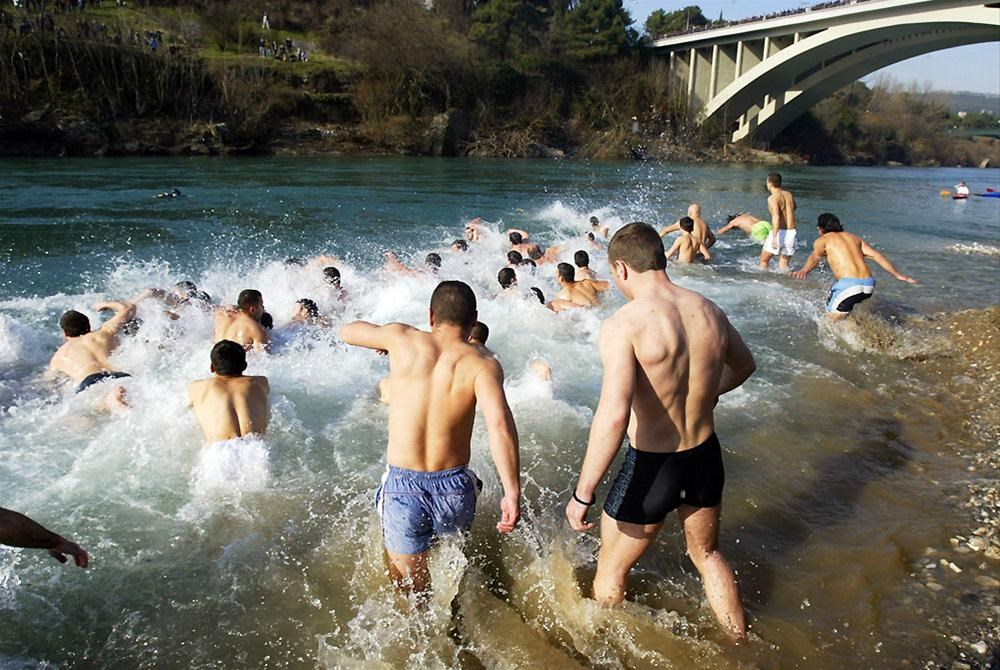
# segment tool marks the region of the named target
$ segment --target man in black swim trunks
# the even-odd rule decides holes
[[[580,475],[565,512],[573,529],[584,532],[595,525],[586,520],[587,511],[596,501],[595,490],[620,449],[627,431],[631,442],[620,471],[605,502],[601,523],[601,546],[593,588],[594,598],[603,603],[618,603],[624,600],[628,573],[653,542],[667,515],[676,508],[685,534],[689,555],[702,576],[711,608],[727,633],[737,640],[745,638],[744,614],[734,575],[717,547],[724,474],[720,444],[715,434],[713,410],[721,395],[740,386],[755,370],[754,358],[721,309],[700,295],[676,285],[666,276],[663,245],[656,231],[645,223],[632,223],[615,233],[607,252],[615,283],[629,301],[603,324],[598,341],[604,372],[601,393]]]

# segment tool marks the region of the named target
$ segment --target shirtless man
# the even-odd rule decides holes
[[[703,256],[706,261],[711,259],[708,249],[716,243],[716,238],[706,222],[701,217],[700,203],[691,203],[687,210],[687,217],[693,221],[693,230],[692,235],[699,244],[698,251]],[[660,234],[661,238],[670,233],[682,230],[679,219],[676,223],[660,230]]]
[[[771,232],[771,226],[770,222],[761,220],[755,216],[745,212],[728,216],[726,225],[716,231],[715,235],[721,235],[735,228],[739,229],[750,238],[759,243],[763,244],[768,238]]]
[[[589,220],[591,227],[591,232],[595,237],[599,235],[606,239],[609,237],[609,230],[608,226],[602,226],[597,216],[591,216]]]
[[[644,223],[632,223],[617,232],[609,246],[609,259],[615,283],[629,301],[603,324],[598,340],[604,372],[599,403],[595,413],[581,473],[565,512],[572,529],[583,532],[595,526],[585,519],[589,508],[596,503],[596,489],[619,450],[627,430],[630,442],[624,463],[606,499],[600,523],[601,545],[593,588],[594,599],[606,604],[620,603],[625,598],[627,574],[652,544],[668,513],[676,509],[687,541],[687,552],[703,579],[710,606],[724,629],[737,640],[745,637],[744,615],[736,581],[717,544],[724,477],[721,449],[715,433],[713,410],[721,395],[740,386],[755,370],[754,358],[720,308],[700,295],[672,283],[665,272],[663,245],[655,230]]]
[[[466,531],[472,525],[479,482],[468,466],[471,455],[470,444],[477,404],[481,408],[487,429],[489,449],[504,491],[498,532],[512,532],[520,516],[520,479],[518,437],[503,389],[503,371],[498,360],[467,341],[477,320],[476,299],[472,289],[460,281],[444,281],[437,286],[430,300],[430,333],[396,322],[381,327],[360,320],[344,326],[339,334],[346,343],[389,353],[391,397],[386,471],[377,495],[390,578],[400,589],[422,593],[430,589],[426,555],[436,537]]]
[[[238,342],[223,340],[216,343],[211,352],[211,370],[213,377],[193,382],[189,385],[188,398],[203,431],[206,443],[214,443],[254,434],[263,435],[266,431],[269,418],[268,396],[269,392],[269,382],[265,376],[244,376],[243,372],[246,368],[246,350]]]
[[[236,308],[228,307],[217,308],[215,312],[215,321],[213,342],[219,342],[223,340],[235,341],[240,344],[247,350],[261,351],[266,349],[269,343],[269,336],[265,328],[261,324],[261,318],[265,311],[262,295],[259,291],[252,289],[244,289],[238,296]]]
[[[767,176],[766,185],[770,194],[767,201],[772,231],[763,244],[760,260],[760,268],[767,270],[771,259],[774,255],[779,255],[778,271],[788,271],[790,260],[796,248],[795,240],[796,235],[795,211],[797,206],[792,193],[781,188],[782,182],[781,174],[772,173]]]
[[[828,317],[838,320],[848,317],[855,305],[871,297],[874,291],[875,281],[864,259],[869,258],[898,280],[913,284],[919,283],[911,277],[899,273],[887,258],[871,247],[860,237],[844,231],[839,219],[831,213],[823,213],[818,217],[817,226],[820,236],[814,243],[814,250],[801,269],[790,274],[797,279],[805,279],[808,273],[815,269],[824,256],[838,282],[833,285],[826,307]]]
[[[575,281],[575,270],[573,266],[567,263],[559,263],[557,267],[557,282],[561,289],[557,296],[558,299],[568,301],[584,307],[594,307],[600,304],[599,294],[609,289],[609,283],[605,281],[586,279]]]
[[[524,256],[535,260],[539,260],[544,256],[540,246],[527,240],[525,232],[517,229],[511,229],[508,233],[508,238],[511,245],[511,250],[516,251]]]
[[[689,264],[694,262],[696,253],[702,247],[693,234],[694,226],[694,221],[689,217],[683,217],[679,222],[681,233],[675,240],[672,246],[666,253],[666,259],[669,260],[676,255],[679,262]]]
[[[575,272],[575,278],[593,280],[598,280],[595,274],[589,267],[589,254],[583,250],[579,250],[574,253],[574,263],[576,267]]]
[[[87,316],[74,310],[66,311],[60,319],[60,326],[64,334],[65,342],[52,357],[49,366],[49,373],[61,373],[69,377],[77,385],[76,394],[104,380],[131,376],[127,373],[115,371],[109,359],[119,343],[118,334],[135,317],[135,304],[127,302],[106,302],[94,304],[93,308],[98,311],[109,309],[116,313],[95,331],[91,331],[90,321]],[[117,387],[108,400],[113,405],[124,406],[124,387]]]
[[[87,568],[89,563],[88,553],[76,544],[51,531],[24,515],[14,511],[0,508],[0,544],[19,548],[46,549],[50,555],[61,563],[67,563],[67,555],[72,557],[76,565],[81,568]]]

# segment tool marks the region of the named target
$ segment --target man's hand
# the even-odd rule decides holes
[[[898,280],[903,281],[910,284],[915,285],[919,284],[919,282],[913,278],[906,275],[899,274],[895,276]]]
[[[72,556],[76,565],[81,568],[87,568],[89,564],[89,556],[86,551],[74,543],[61,538],[61,541],[56,546],[49,549],[49,554],[61,563],[66,563],[67,559],[66,555]]]
[[[571,498],[567,505],[565,513],[571,527],[578,532],[584,532],[593,528],[595,523],[585,520],[591,506],[584,505]]]
[[[506,494],[501,501],[501,518],[496,527],[499,533],[507,533],[512,532],[519,520],[520,516],[520,496],[516,494]]]
[[[789,273],[789,276],[800,280],[804,280],[808,272],[803,269],[799,270],[795,271]]]

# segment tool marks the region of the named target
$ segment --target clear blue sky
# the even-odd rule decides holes
[[[1000,41],[938,51],[894,64],[865,79],[870,80],[882,75],[888,75],[903,84],[917,83],[922,86],[928,83],[934,90],[951,91],[970,91],[984,93],[1000,94]],[[689,5],[698,5],[707,18],[717,19],[721,13],[725,19],[735,19],[812,5],[818,2],[781,0],[689,0],[680,2],[661,0],[624,0],[624,5],[635,21],[633,25],[641,34],[646,17],[655,10],[673,11]]]

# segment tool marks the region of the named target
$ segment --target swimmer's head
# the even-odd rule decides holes
[[[843,227],[838,217],[831,213],[827,213],[820,214],[817,220],[817,227],[821,234],[839,232],[843,232]]]
[[[727,224],[732,222],[733,220],[739,216],[739,214],[732,214],[727,216],[726,222]]]
[[[246,289],[241,291],[238,297],[237,304],[238,309],[246,313],[251,316],[258,316],[262,312],[264,307],[262,295],[260,291],[253,289]]]
[[[512,265],[520,265],[523,261],[523,256],[519,252],[515,250],[508,251],[507,257],[508,263]]]
[[[91,325],[87,316],[74,310],[69,310],[62,315],[60,319],[60,326],[63,332],[66,337],[77,337],[91,332]]]
[[[599,219],[595,216],[591,216],[589,220],[590,223],[593,228],[597,228],[599,225]]]
[[[537,297],[540,303],[544,305],[545,301],[544,296],[540,288],[536,287],[531,287],[530,289],[533,294]]]
[[[475,294],[468,285],[460,281],[451,280],[441,282],[433,292],[430,304],[430,321],[432,329],[437,324],[449,324],[459,326],[463,331],[464,339],[468,339],[468,335],[477,320],[477,307]]]
[[[261,326],[266,329],[270,330],[274,328],[273,316],[269,313],[265,311],[261,314],[260,321]]]
[[[245,349],[238,343],[228,340],[222,340],[215,344],[211,352],[211,372],[223,376],[236,377],[241,376],[247,366]]]
[[[489,336],[489,329],[487,325],[479,321],[478,320],[472,329],[469,337],[469,341],[476,344],[485,345]]]
[[[633,294],[625,287],[630,274],[665,270],[666,260],[662,240],[656,230],[651,226],[642,222],[633,222],[618,230],[613,237],[608,247],[608,258],[616,284],[629,300]]]
[[[507,289],[517,284],[516,272],[511,268],[503,268],[498,272],[497,279],[502,289]]]
[[[324,280],[329,284],[339,288],[341,284],[341,273],[337,267],[330,266],[323,269]]]
[[[767,184],[776,188],[780,188],[782,184],[782,176],[778,173],[774,172],[767,175]]]
[[[587,235],[587,239],[592,242],[596,242],[596,238],[593,232],[588,232]]]
[[[175,284],[173,291],[176,296],[180,298],[185,299],[192,297],[198,290],[196,284],[188,280],[184,280]]]
[[[693,218],[694,217],[700,216],[701,210],[699,203],[691,203],[688,208],[687,211],[688,216]]]
[[[452,242],[451,249],[454,251],[459,252],[463,252],[468,251],[468,242],[464,239],[457,239]]]
[[[585,268],[589,266],[589,254],[583,250],[579,250],[574,253],[574,262],[577,267],[581,268]]]
[[[509,232],[509,239],[510,243],[515,245],[519,245],[523,243],[523,238],[520,232]]]
[[[694,222],[692,218],[688,216],[685,216],[680,219],[678,223],[680,228],[684,231],[690,233],[694,230]]]
[[[465,239],[468,241],[473,241],[475,238],[475,230],[471,227],[465,227]]]
[[[425,258],[425,264],[430,268],[435,271],[441,267],[442,260],[440,255],[432,252],[428,254]]]
[[[537,268],[537,264],[534,260],[529,258],[522,261],[521,265],[525,267],[532,268],[532,269]]]
[[[283,260],[284,265],[289,266],[305,267],[306,261],[298,257],[290,257]]]
[[[306,321],[317,319],[319,316],[319,310],[318,306],[313,300],[306,298],[301,298],[295,304],[295,311],[293,318],[297,320]]]
[[[575,279],[575,269],[572,264],[564,263],[559,263],[557,266],[557,280],[561,283],[572,283]]]

